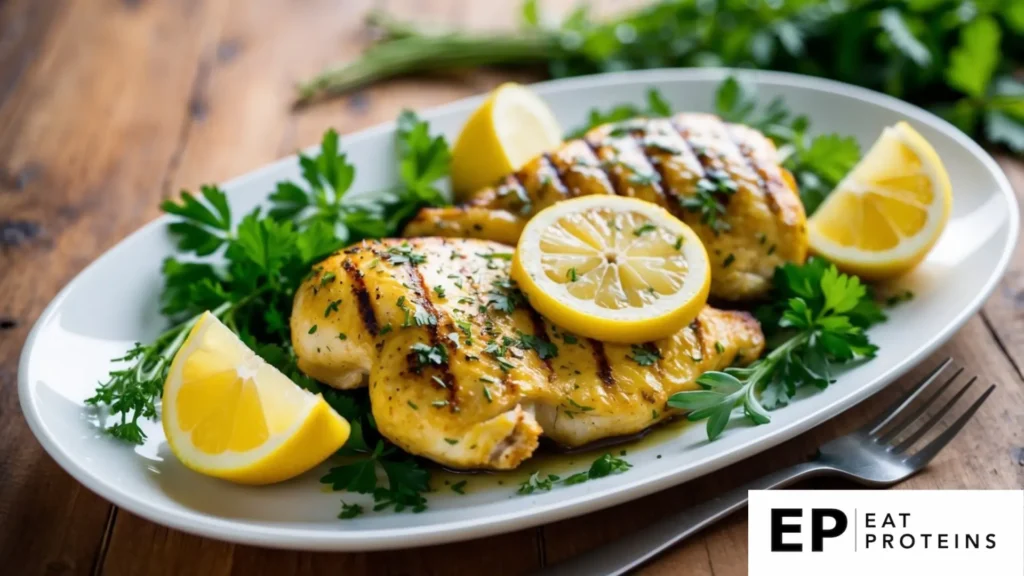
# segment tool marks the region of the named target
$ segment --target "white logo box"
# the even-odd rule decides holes
[[[873,576],[896,574],[1015,576],[1024,576],[1024,491],[925,491],[893,490],[805,491],[782,490],[778,491],[751,491],[749,506],[749,576],[840,576],[844,575]],[[775,535],[773,551],[773,522]]]

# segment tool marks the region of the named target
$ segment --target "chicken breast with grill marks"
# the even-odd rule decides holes
[[[367,241],[337,253],[320,264],[297,292],[290,324],[300,368],[310,376],[340,389],[368,385],[373,414],[380,433],[405,450],[454,468],[512,469],[532,455],[542,434],[565,446],[578,446],[603,438],[633,434],[678,413],[665,406],[670,394],[696,388],[695,379],[703,372],[751,362],[759,357],[765,343],[759,325],[749,314],[705,308],[692,324],[669,338],[639,346],[606,344],[566,333],[532,310],[508,277],[510,249],[499,243],[470,239],[418,238],[406,240]]]
[[[803,263],[807,254],[806,216],[791,175],[778,162],[775,146],[761,133],[746,126],[724,123],[714,115],[686,113],[667,119],[641,119],[597,127],[580,139],[566,142],[559,149],[540,156],[492,188],[482,189],[462,206],[423,209],[405,229],[404,236],[441,236],[482,238],[514,245],[529,217],[555,202],[587,194],[617,194],[644,199],[661,205],[695,229],[708,250],[712,266],[711,296],[719,299],[737,301],[761,297],[769,291],[775,267],[788,262]]]

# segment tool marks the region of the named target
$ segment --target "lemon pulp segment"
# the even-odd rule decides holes
[[[172,450],[186,466],[205,474],[247,483],[264,483],[282,480],[309,469],[338,449],[348,437],[349,424],[331,409],[321,396],[307,392],[259,357],[213,315],[207,312],[198,321],[172,363],[165,386],[162,409],[165,432]]]

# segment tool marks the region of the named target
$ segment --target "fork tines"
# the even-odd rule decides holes
[[[957,368],[948,376],[953,359],[947,358],[887,409],[877,421],[860,430],[878,444],[887,446],[886,450],[895,455],[902,455],[937,425],[942,419],[961,399],[977,380],[977,376],[971,376],[943,406],[929,416],[928,411],[960,377],[964,371],[963,367]],[[926,464],[951,440],[970,419],[995,388],[993,383],[970,405],[958,419],[916,453],[906,458],[907,464],[916,467]],[[899,435],[915,424],[919,424],[914,431],[897,442]],[[935,388],[925,401],[917,402],[928,391]],[[938,381],[943,381],[937,388],[932,385]]]

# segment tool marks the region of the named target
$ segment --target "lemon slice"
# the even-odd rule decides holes
[[[553,322],[579,335],[610,342],[637,343],[669,336],[691,323],[707,301],[711,271],[708,257],[702,242],[690,228],[661,207],[638,199],[606,195],[593,195],[558,203],[541,211],[528,222],[521,236],[513,258],[512,275],[535,309]]]
[[[349,436],[350,425],[328,405],[321,395],[307,392],[259,357],[210,312],[201,316],[173,361],[164,387],[162,409],[163,426],[172,452],[188,467],[203,474],[248,484],[264,484],[284,480],[305,472],[324,460],[343,445]]]
[[[951,186],[946,170],[932,146],[905,121],[885,129],[866,155],[837,187],[808,222],[810,247],[814,252],[831,260],[843,271],[876,280],[894,277],[907,272],[921,261],[939,238],[949,218],[952,200]]]
[[[499,179],[520,168],[534,157],[559,145],[562,140],[562,131],[548,106],[529,89],[514,83],[506,83],[495,89],[478,109],[471,115],[456,140],[452,155],[451,172],[452,186],[457,198],[461,200],[481,188],[495,184]]]

